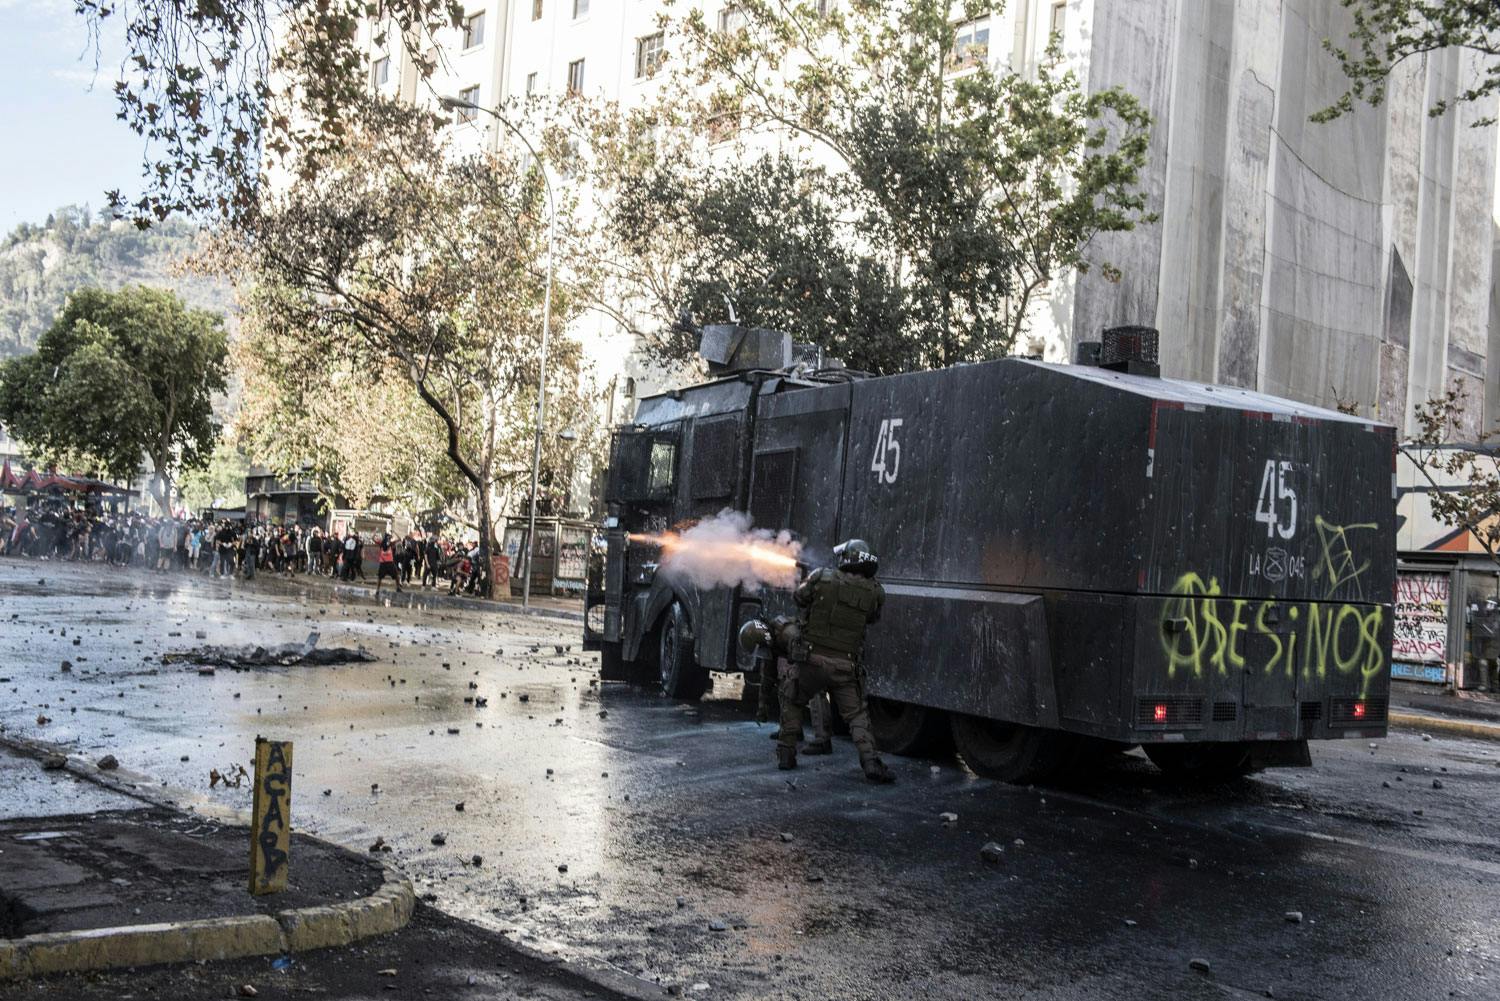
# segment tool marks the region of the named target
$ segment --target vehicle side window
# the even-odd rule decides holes
[[[675,444],[669,441],[656,440],[651,443],[646,487],[648,496],[653,499],[663,498],[671,495],[674,485],[676,449]]]

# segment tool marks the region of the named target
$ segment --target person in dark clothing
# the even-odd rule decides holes
[[[243,554],[244,576],[247,581],[254,578],[257,563],[261,555],[262,545],[262,540],[259,534],[259,529],[246,534],[243,547]]]
[[[427,538],[424,548],[422,574],[420,582],[422,586],[436,586],[443,559],[443,553],[437,534],[432,534]]]
[[[408,534],[401,542],[397,559],[400,569],[400,576],[398,580],[402,583],[410,584],[414,566],[418,559],[420,547],[418,541],[412,534]]]
[[[357,532],[351,529],[344,539],[343,545],[344,567],[344,579],[352,582],[357,574],[361,580],[364,580],[361,564],[362,560],[362,541]]]

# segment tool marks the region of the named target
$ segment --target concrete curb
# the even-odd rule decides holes
[[[416,903],[411,883],[390,868],[385,869],[386,882],[371,896],[338,904],[282,911],[274,915],[245,915],[212,919],[39,934],[16,940],[0,940],[0,981],[50,974],[276,955],[347,945],[360,940],[397,931],[408,924]]]
[[[383,885],[370,896],[328,905],[285,910],[276,913],[42,934],[11,940],[0,939],[0,982],[47,974],[276,955],[352,944],[356,941],[397,931],[408,923],[417,903],[411,882],[395,868],[382,864]],[[143,794],[132,784],[69,756],[67,769],[70,773],[157,806],[167,805]],[[36,759],[62,751],[32,742],[0,735],[0,745]]]
[[[1392,711],[1388,713],[1388,721],[1391,726],[1409,730],[1428,731],[1483,740],[1500,741],[1500,724],[1494,724],[1421,714]]]

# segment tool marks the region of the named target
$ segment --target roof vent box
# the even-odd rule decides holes
[[[715,324],[703,326],[699,351],[708,364],[710,373],[716,376],[751,370],[779,370],[790,366],[793,358],[792,341],[789,334],[761,328],[749,328],[734,324]]]

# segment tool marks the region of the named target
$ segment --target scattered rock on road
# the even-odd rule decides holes
[[[45,770],[59,770],[65,768],[67,763],[66,756],[59,754],[48,754],[42,758],[42,768]]]
[[[96,764],[100,770],[113,770],[118,768],[118,762],[115,756],[111,754],[107,754],[98,760]]]
[[[981,860],[990,864],[998,864],[1003,858],[1004,848],[996,842],[990,841],[983,845],[979,852]]]
[[[1211,964],[1207,959],[1201,958],[1191,958],[1188,965],[1191,969],[1201,973],[1208,973],[1211,969]]]
[[[1303,915],[1301,911],[1297,911],[1287,911],[1284,916],[1285,920],[1290,923],[1299,924],[1303,922]]]

